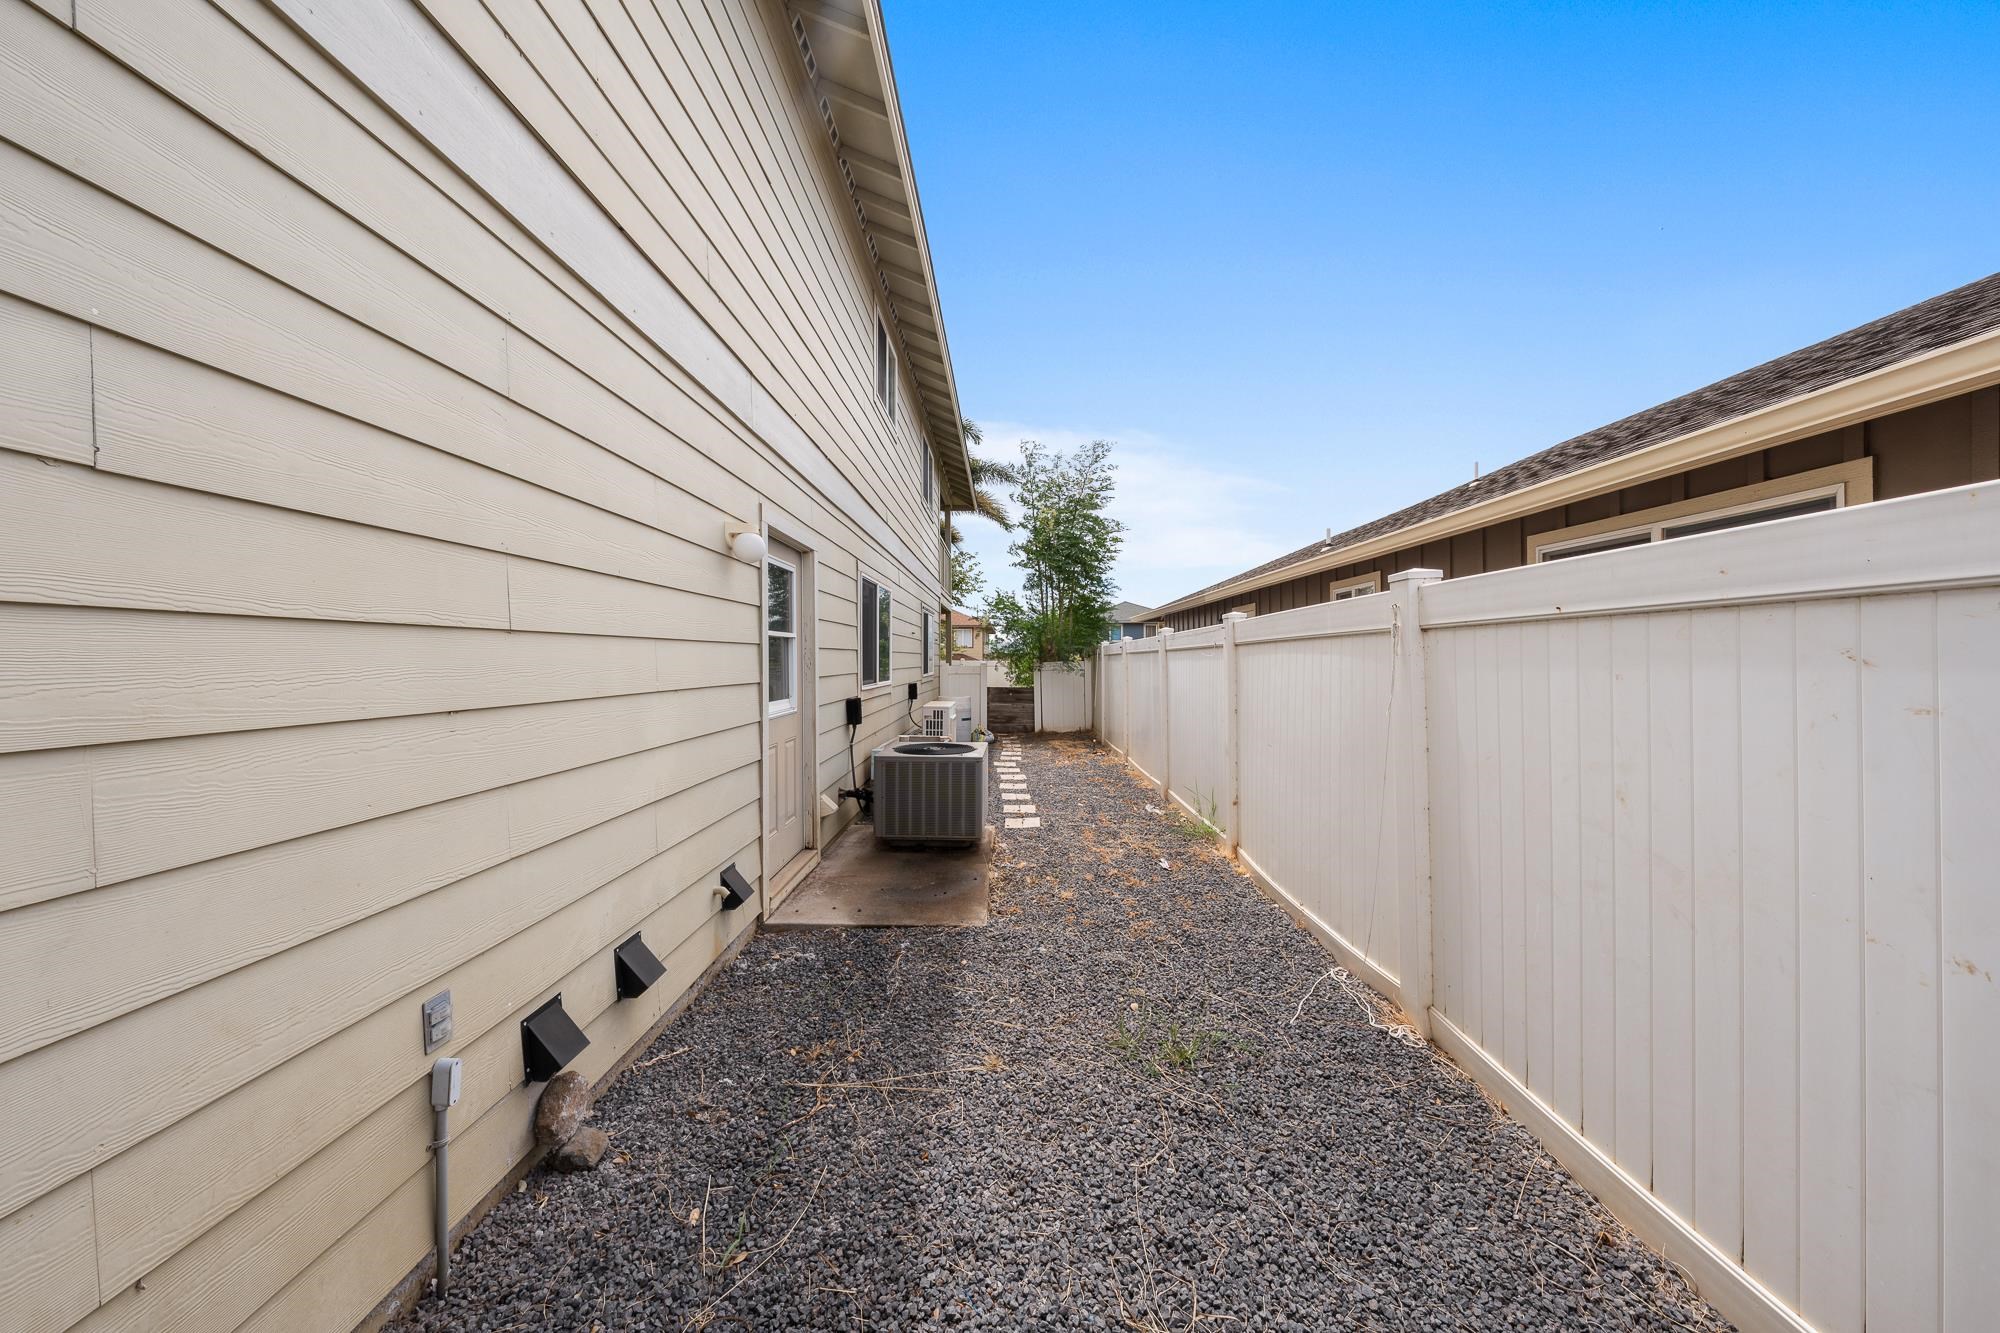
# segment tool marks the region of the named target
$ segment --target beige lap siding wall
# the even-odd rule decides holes
[[[746,1],[283,5],[0,2],[0,1329],[350,1329],[429,1251],[430,1177],[421,1001],[449,987],[466,1090],[452,1116],[454,1216],[462,1216],[527,1153],[535,1087],[522,1083],[519,1018],[555,992],[592,1039],[577,1067],[600,1076],[753,924],[757,907],[720,915],[709,889],[732,861],[761,887],[762,575],[725,550],[730,522],[769,525],[811,550],[817,569],[818,778],[829,795],[848,781],[840,699],[857,691],[856,575],[864,567],[895,595],[894,683],[870,692],[859,751],[898,729],[923,662],[918,608],[939,601],[937,518],[907,395],[892,419],[876,400],[873,360],[880,287],[801,90],[782,15]],[[617,1000],[609,949],[637,929],[669,965],[665,981],[637,1000]]]

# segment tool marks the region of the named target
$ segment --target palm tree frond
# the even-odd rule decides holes
[[[993,521],[1003,528],[1011,529],[1013,525],[1013,517],[997,494],[989,487],[976,484],[974,492],[974,512]]]

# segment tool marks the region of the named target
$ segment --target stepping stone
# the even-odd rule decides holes
[[[1038,813],[1037,807],[1031,803],[1022,805],[1003,805],[1003,814],[1032,815]]]
[[[1042,820],[1037,816],[1007,818],[1005,822],[1007,828],[1039,828]]]

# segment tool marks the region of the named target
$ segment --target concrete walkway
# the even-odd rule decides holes
[[[994,791],[994,818],[1040,821],[1002,828],[991,925],[978,929],[837,931],[761,935],[598,1105],[613,1149],[593,1175],[534,1175],[466,1241],[448,1307],[428,1301],[410,1327],[469,1329],[1441,1329],[1719,1329],[1727,1326],[1448,1064],[1385,1033],[1373,997],[1329,975],[1329,959],[1201,837],[1093,743],[1028,740],[1011,757],[1020,779]]]

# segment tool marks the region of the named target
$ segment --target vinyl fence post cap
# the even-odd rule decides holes
[[[1423,583],[1440,581],[1445,577],[1442,570],[1428,568],[1417,568],[1392,573],[1387,580],[1390,586],[1406,582],[1416,582]]]

